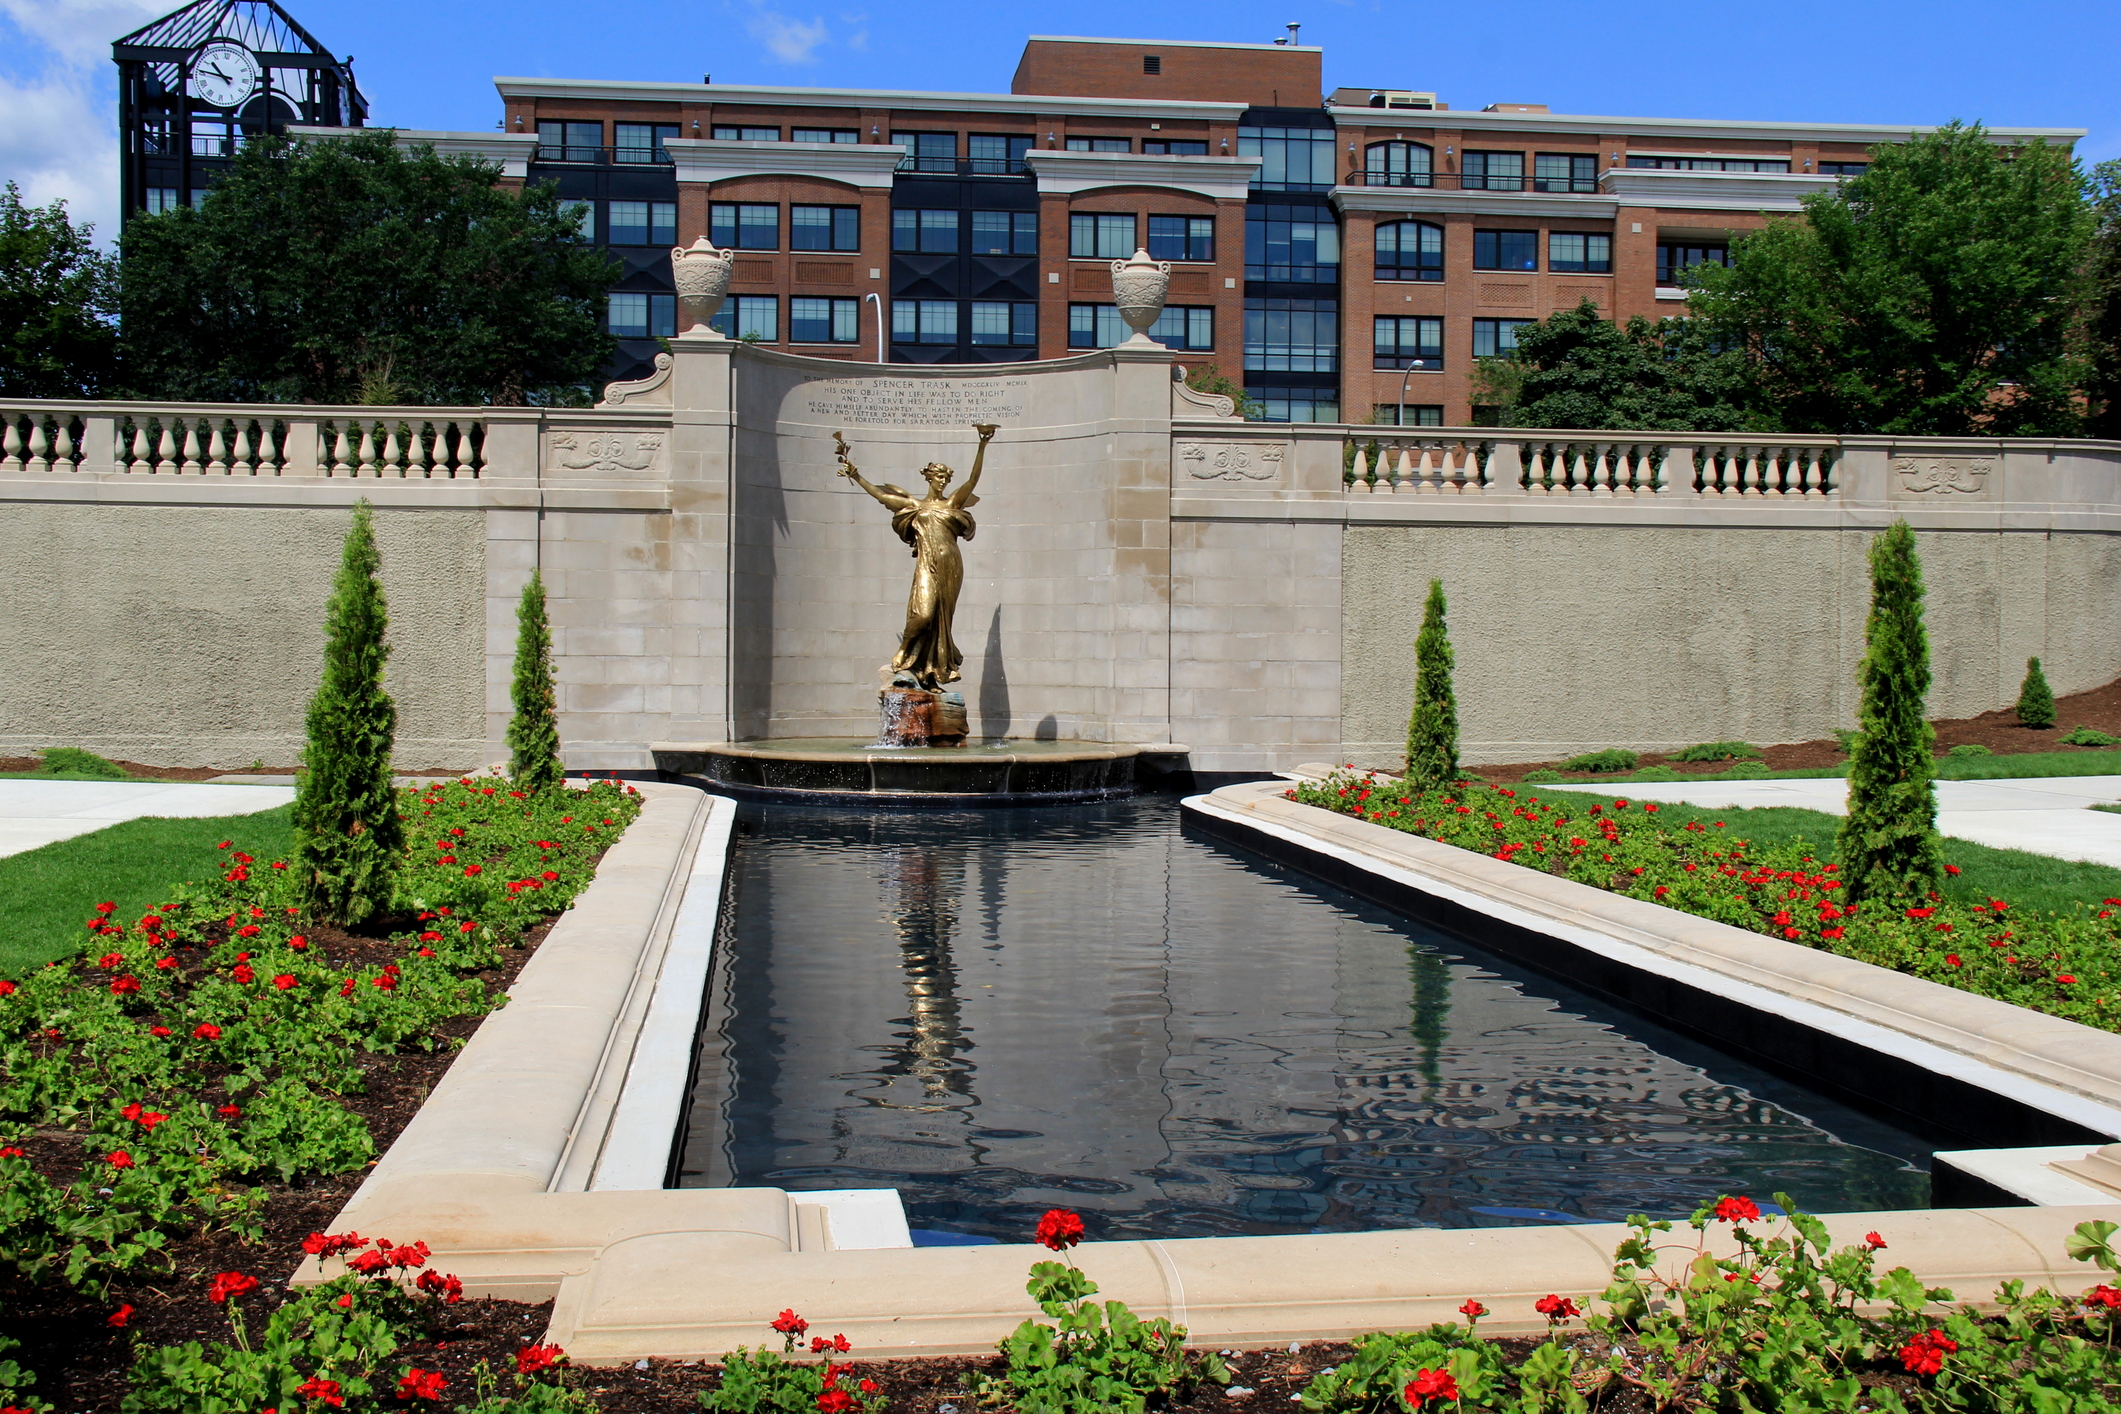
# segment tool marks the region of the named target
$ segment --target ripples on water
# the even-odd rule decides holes
[[[1927,1151],[1920,1142],[1345,894],[1181,831],[1176,802],[1154,797],[1079,808],[927,814],[744,807],[683,1155],[681,1186],[897,1187],[915,1227],[1022,1241],[1047,1206],[1078,1208],[1095,1238],[1228,1235],[1682,1216],[1719,1192],[1788,1193],[1813,1212],[1927,1206]]]

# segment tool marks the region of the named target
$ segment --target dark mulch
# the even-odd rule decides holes
[[[1966,719],[1939,719],[1934,722],[1939,755],[1961,744],[1980,744],[1998,755],[2055,752],[2099,752],[2102,748],[2068,746],[2058,739],[2081,724],[2121,737],[2121,679],[2098,688],[2057,699],[2057,727],[2033,730],[2018,723],[2013,709],[2007,708]],[[1769,770],[1812,770],[1836,767],[1848,760],[1833,738],[1761,748],[1764,763]],[[1683,762],[1655,753],[1642,753],[1639,766],[1663,765],[1683,774],[1718,775],[1728,770],[1730,762]],[[1512,784],[1532,770],[1555,768],[1557,761],[1478,766],[1475,771],[1482,779]],[[1595,782],[1601,777],[1585,774],[1582,779]]]

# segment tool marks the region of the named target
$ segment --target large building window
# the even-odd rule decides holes
[[[146,214],[161,214],[175,209],[180,205],[178,188],[151,187],[145,190]]]
[[[850,128],[799,128],[792,129],[790,141],[796,142],[840,144],[858,144],[860,140],[859,130]]]
[[[1660,243],[1657,248],[1656,285],[1669,287],[1680,285],[1680,278],[1686,270],[1701,264],[1725,265],[1729,263],[1727,245]]]
[[[1136,249],[1136,217],[1132,214],[1072,213],[1070,217],[1070,258],[1127,259]]]
[[[976,255],[1033,256],[1038,255],[1038,216],[1036,212],[1015,211],[973,211],[971,215],[971,253]]]
[[[1105,138],[1071,137],[1065,140],[1065,150],[1077,152],[1128,153],[1132,151],[1131,139],[1122,138]]]
[[[1443,280],[1444,230],[1431,223],[1409,221],[1383,224],[1376,228],[1376,278],[1381,280],[1434,282]]]
[[[860,247],[860,212],[858,207],[795,204],[790,207],[790,248],[799,251],[858,251]]]
[[[1178,351],[1206,351],[1214,348],[1212,307],[1166,307],[1147,332],[1151,340]],[[1131,331],[1120,316],[1115,304],[1070,304],[1069,347],[1081,349],[1111,348],[1131,337]]]
[[[952,133],[893,132],[892,143],[907,148],[907,154],[898,165],[898,170],[929,173],[954,174],[956,170],[957,135]]]
[[[1037,342],[1037,304],[1029,301],[976,301],[970,302],[970,342],[976,346],[1013,346],[1034,347]]]
[[[1338,281],[1340,261],[1339,232],[1330,210],[1320,207],[1255,203],[1248,206],[1246,218],[1246,280],[1333,284]]]
[[[1392,404],[1375,404],[1371,423],[1380,425],[1443,426],[1443,405],[1425,404]]]
[[[921,344],[956,344],[958,340],[958,302],[953,300],[921,300],[899,299],[892,303],[892,339],[894,343]]]
[[[716,246],[745,250],[771,250],[779,248],[779,206],[774,204],[712,203],[710,207],[710,238]]]
[[[711,135],[718,140],[768,141],[775,142],[780,141],[781,131],[778,127],[728,125],[715,125]]]
[[[1329,388],[1289,387],[1248,380],[1245,391],[1248,399],[1259,405],[1261,421],[1291,423],[1334,423],[1340,420],[1339,396],[1336,390]]]
[[[1245,301],[1244,367],[1249,371],[1330,373],[1338,371],[1338,301],[1333,299],[1254,298]]]
[[[1822,161],[1818,163],[1818,174],[1842,177],[1854,177],[1863,175],[1869,164],[1864,162]]]
[[[1481,270],[1534,271],[1538,269],[1538,235],[1537,231],[1476,230],[1474,234],[1473,269]]]
[[[1472,351],[1475,358],[1488,357],[1505,357],[1516,351],[1518,330],[1537,321],[1527,319],[1477,318],[1472,321],[1473,341]]]
[[[859,323],[860,301],[854,298],[825,298],[795,297],[790,300],[789,336],[792,343],[829,343],[852,344],[859,341]]]
[[[633,164],[666,164],[672,161],[664,142],[679,136],[679,126],[675,124],[640,124],[618,123],[614,125],[614,142],[613,157],[615,162]]]
[[[1365,150],[1365,184],[1373,186],[1429,187],[1433,184],[1432,149],[1424,144],[1398,141],[1371,144]]]
[[[536,159],[543,162],[573,162],[592,163],[600,160],[603,136],[602,122],[565,122],[544,120],[538,123],[539,142]]]
[[[1239,127],[1238,155],[1261,158],[1262,166],[1254,187],[1270,191],[1329,191],[1334,185],[1335,129],[1324,128]]]
[[[1443,319],[1428,317],[1379,317],[1374,319],[1374,367],[1381,369],[1441,370],[1444,366]]]
[[[607,329],[611,335],[622,338],[672,337],[675,333],[676,295],[619,291],[607,295]]]
[[[1788,159],[1770,159],[1703,157],[1672,155],[1640,155],[1631,153],[1627,159],[1627,167],[1632,168],[1675,170],[1786,173],[1790,170]]]
[[[1024,160],[1034,140],[1030,135],[986,134],[973,133],[968,137],[969,169],[974,174],[999,175],[1021,174],[1025,169]]]
[[[1208,143],[1203,140],[1144,139],[1141,150],[1146,155],[1193,156],[1208,156]]]
[[[1554,154],[1535,154],[1533,189],[1541,192],[1564,193],[1595,193],[1598,189],[1596,155]]]
[[[721,310],[710,323],[710,327],[727,337],[765,342],[778,342],[778,296],[741,295],[729,297]]]
[[[1214,261],[1214,218],[1152,215],[1148,219],[1148,253],[1157,260],[1208,262]]]
[[[1611,237],[1607,235],[1565,232],[1550,232],[1548,239],[1548,270],[1559,273],[1611,273]]]
[[[893,220],[892,250],[898,253],[956,254],[959,250],[959,212],[952,210],[895,209],[892,214]]]
[[[676,241],[676,202],[612,201],[607,206],[607,242],[612,245],[673,245]]]
[[[584,243],[594,243],[596,238],[595,217],[595,202],[587,200],[563,199],[558,204],[561,215],[572,222],[575,232],[574,239]]]
[[[1460,182],[1461,188],[1475,190],[1518,191],[1524,189],[1524,161],[1522,152],[1484,151],[1467,151],[1462,156]]]

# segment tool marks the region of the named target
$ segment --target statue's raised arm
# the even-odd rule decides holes
[[[867,482],[848,455],[850,449],[845,441],[843,431],[836,431],[834,435],[839,466],[838,474],[853,481],[881,504],[896,512],[918,504],[917,499],[898,487],[887,483],[881,486]]]
[[[974,429],[979,435],[979,444],[974,461],[965,482],[949,499],[953,508],[960,509],[975,503],[974,491],[982,473],[984,456],[987,446],[998,430],[998,424],[977,424]]]

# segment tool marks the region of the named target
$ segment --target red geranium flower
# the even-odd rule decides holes
[[[121,1149],[112,1152],[106,1157],[113,1167],[120,1169],[127,1169],[135,1167],[135,1162],[128,1152]]]
[[[1898,1353],[1904,1367],[1911,1374],[1935,1375],[1941,1370],[1944,1356],[1957,1351],[1959,1346],[1940,1330],[1934,1328],[1911,1339]]]
[[[107,1318],[107,1324],[116,1328],[123,1328],[127,1326],[135,1309],[131,1304],[123,1304]]]
[[[1761,1213],[1756,1203],[1747,1196],[1725,1196],[1716,1205],[1713,1214],[1716,1220],[1733,1223],[1760,1219]]]
[[[785,1336],[799,1338],[806,1333],[809,1327],[808,1322],[795,1313],[792,1308],[783,1310],[771,1323],[771,1329]]]
[[[483,866],[476,864],[465,866],[464,873],[465,876],[475,876],[483,872]]]
[[[1073,1211],[1055,1208],[1046,1212],[1040,1220],[1034,1236],[1037,1242],[1058,1253],[1079,1244],[1084,1235],[1084,1226],[1080,1216]]]
[[[195,1039],[214,1040],[220,1039],[223,1029],[212,1023],[201,1023],[192,1033]]]
[[[812,1338],[811,1345],[812,1353],[820,1354],[829,1350],[841,1353],[845,1353],[851,1350],[851,1344],[843,1334],[836,1334],[829,1339],[821,1336]]]
[[[338,1382],[319,1378],[313,1378],[298,1387],[296,1392],[299,1397],[322,1402],[337,1407],[344,1407],[345,1401]]]
[[[533,1374],[563,1364],[565,1360],[564,1350],[558,1345],[532,1345],[523,1346],[516,1355],[518,1373]]]
[[[331,1236],[320,1232],[313,1232],[304,1238],[302,1245],[305,1252],[320,1257],[330,1257],[354,1250],[364,1245],[365,1239],[353,1232]]]
[[[418,1399],[437,1400],[446,1384],[445,1378],[439,1371],[423,1371],[416,1367],[410,1367],[397,1384],[397,1394],[400,1399]]]
[[[127,974],[113,979],[109,985],[109,989],[113,995],[122,995],[140,992],[141,985],[137,978]]]
[[[1581,1315],[1581,1310],[1572,1299],[1551,1294],[1535,1302],[1535,1310],[1553,1322],[1565,1321]]]
[[[284,991],[293,989],[297,984],[297,979],[291,974],[278,974],[273,979],[274,988]]]
[[[1404,1396],[1409,1404],[1417,1406],[1430,1400],[1446,1401],[1459,1399],[1459,1391],[1453,1376],[1446,1369],[1423,1369],[1418,1371],[1414,1380],[1404,1388]]]
[[[441,1296],[445,1304],[455,1304],[462,1299],[462,1282],[454,1275],[429,1270],[421,1273],[415,1284],[418,1289],[429,1294]]]
[[[221,1304],[256,1289],[259,1284],[257,1279],[240,1272],[229,1271],[216,1275],[208,1289],[208,1300],[214,1304]]]
[[[854,1396],[845,1390],[836,1387],[826,1389],[817,1396],[817,1406],[822,1414],[842,1414],[856,1407],[857,1401]]]
[[[1883,1250],[1888,1246],[1880,1234],[1874,1231],[1866,1234],[1864,1241],[1866,1246],[1872,1251]]]
[[[1476,1299],[1469,1299],[1457,1309],[1471,1321],[1476,1321],[1481,1317],[1489,1313],[1489,1308]]]

